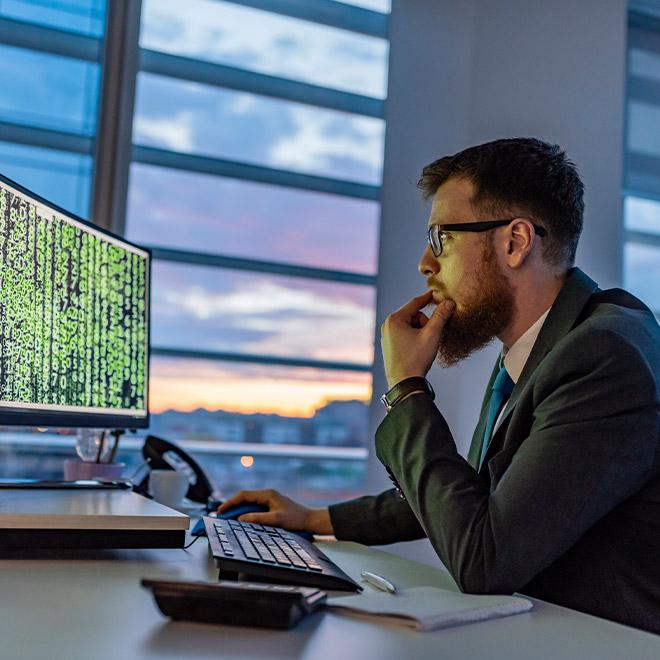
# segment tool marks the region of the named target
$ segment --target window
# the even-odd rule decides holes
[[[2,173],[34,190],[48,199],[86,218],[90,207],[92,160],[101,76],[99,61],[104,30],[105,0],[79,0],[69,3],[51,3],[44,0],[1,0],[0,5],[0,166]]]
[[[268,483],[304,498],[357,491],[365,459],[374,334],[376,253],[383,144],[388,44],[383,13],[336,3],[330,25],[312,3],[288,3],[285,16],[277,3],[261,3],[271,11],[220,0],[191,0],[184,8],[176,1],[144,0],[133,132],[134,153],[128,197],[126,236],[152,246],[157,260],[154,267],[152,405],[154,428],[175,439],[186,437],[215,448],[216,481],[225,489]],[[241,447],[255,460],[242,462],[240,454],[223,455],[228,446]]]
[[[90,213],[94,146],[101,77],[100,57],[105,31],[105,0],[76,0],[54,3],[47,0],[0,0],[0,172],[78,215],[87,219]],[[62,460],[72,454],[73,439],[34,430],[9,427],[0,436],[0,477],[62,477]]]
[[[387,56],[388,44],[384,39],[259,10],[220,0],[196,0],[183,4],[175,0],[144,0],[141,42],[143,48],[202,61],[206,61],[320,86],[382,99],[386,96],[386,68],[383,64]]]
[[[379,215],[379,204],[375,201],[198,173],[134,163],[131,169],[131,192],[127,214],[128,237],[139,243],[157,242],[161,247],[199,252],[207,252],[255,260],[259,259],[325,269],[349,271],[370,276],[376,274]],[[183,228],[180,218],[186,219]]]
[[[629,14],[628,38],[626,132],[625,149],[624,211],[625,242],[624,253],[624,283],[627,288],[646,302],[660,319],[660,36],[660,18],[632,10]]]
[[[358,492],[366,460],[375,314],[375,286],[387,71],[389,0],[259,2],[259,9],[242,0],[142,0],[137,67],[124,75],[135,94],[132,128],[118,131],[131,153],[130,162],[116,164],[128,183],[118,202],[126,208],[122,230],[128,238],[153,249],[151,432],[181,443],[197,457],[224,491],[269,484],[310,502]],[[91,213],[95,139],[107,128],[98,104],[102,91],[105,0],[52,3],[41,0],[0,0],[0,166],[2,172],[84,218]],[[5,433],[3,477],[30,474],[57,477],[73,443],[51,434]],[[137,467],[141,438],[124,438],[120,458]]]
[[[375,184],[380,183],[383,142],[383,121],[375,118],[283,100],[155,75],[143,73],[138,77],[136,112],[133,130],[135,143],[140,146],[153,147],[177,153],[184,153],[340,179]]]

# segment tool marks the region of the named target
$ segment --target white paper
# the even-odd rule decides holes
[[[517,596],[495,595],[476,595],[464,594],[434,587],[416,587],[399,591],[395,594],[370,592],[355,596],[330,598],[327,605],[331,611],[371,621],[401,625],[420,631],[432,630],[526,612],[533,608],[529,600]]]

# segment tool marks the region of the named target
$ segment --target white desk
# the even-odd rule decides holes
[[[323,660],[448,658],[466,660],[539,660],[560,659],[635,660],[660,658],[660,637],[538,601],[531,613],[430,633],[421,633],[366,623],[327,613],[313,615],[289,632],[177,622],[162,618],[149,592],[139,586],[141,577],[215,580],[218,575],[208,554],[206,539],[200,539],[190,550],[80,551],[67,560],[51,551],[44,551],[39,559],[0,551],[0,657],[14,660],[107,660],[142,658],[225,658],[258,659],[267,658]],[[453,588],[452,580],[444,571],[351,543],[320,543],[321,548],[355,579],[364,567],[383,573],[401,587],[430,585]]]
[[[127,490],[13,489],[0,489],[0,548],[14,548],[33,547],[40,542],[43,548],[125,548],[182,548],[190,520],[188,516]]]
[[[188,529],[190,521],[188,516],[128,490],[2,489],[0,493],[0,529],[31,529],[124,530],[175,531]]]

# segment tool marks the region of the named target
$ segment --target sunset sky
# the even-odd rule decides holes
[[[189,360],[154,357],[151,364],[152,370],[150,381],[150,411],[157,414],[171,408],[182,411],[200,408],[246,413],[274,413],[288,416],[311,417],[317,409],[334,400],[361,400],[368,403],[371,392],[371,376],[367,373],[321,371],[309,369],[239,364],[199,360]]]

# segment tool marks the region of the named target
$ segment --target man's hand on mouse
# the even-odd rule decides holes
[[[268,507],[268,512],[243,514],[238,518],[242,522],[254,523],[294,530],[302,530],[317,534],[333,534],[328,508],[313,508],[302,505],[272,489],[262,490],[242,490],[223,502],[218,509],[218,513],[222,513],[231,507],[248,502],[264,505]]]

